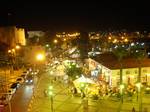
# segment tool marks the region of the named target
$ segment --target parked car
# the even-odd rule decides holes
[[[10,101],[15,93],[16,92],[16,88],[9,88],[7,96],[7,100]]]
[[[10,88],[14,89],[18,89],[20,85],[18,82],[14,82],[16,83],[12,83],[10,87]]]
[[[30,74],[29,73],[29,71],[25,71],[21,74],[26,75]]]
[[[16,80],[17,83],[22,84],[24,83],[24,79],[22,77],[18,77]]]
[[[19,77],[23,77],[21,78],[26,79],[26,76],[28,75],[23,74]]]
[[[8,94],[13,95],[16,91],[16,87],[15,89],[11,88],[8,89]]]

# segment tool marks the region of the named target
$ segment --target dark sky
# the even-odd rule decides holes
[[[15,2],[14,0],[11,4],[11,1],[5,3],[1,3],[0,12],[1,16],[0,21],[0,25],[14,24],[29,29],[36,29],[41,30],[45,29],[60,30],[74,30],[78,29],[87,30],[98,30],[111,28],[116,29],[120,29],[124,28],[133,30],[136,29],[149,30],[150,28],[150,13],[149,6],[145,3],[141,3],[137,1],[133,3],[127,1],[125,2],[110,2],[112,1],[103,2],[100,0],[100,2],[95,2],[91,0],[89,2],[87,1],[82,2],[76,1],[65,1],[59,2],[61,1],[53,2],[49,1],[45,2],[37,2],[39,1],[31,2],[24,2],[20,0],[20,2]]]

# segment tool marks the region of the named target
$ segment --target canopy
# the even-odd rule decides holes
[[[85,83],[96,84],[92,79],[84,77],[85,76],[81,76],[81,77],[73,81],[75,83]]]
[[[84,76],[81,77],[73,81],[74,85],[79,93],[81,92],[81,84],[85,83],[86,85],[87,83],[88,89],[89,92],[95,91],[97,83],[96,85],[96,81],[95,83],[92,79],[84,77]],[[85,87],[86,87],[86,86],[85,85]]]

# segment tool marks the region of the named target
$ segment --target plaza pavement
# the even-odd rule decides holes
[[[132,108],[134,107],[136,111],[137,112],[139,112],[139,104],[137,101],[136,96],[137,95],[133,96],[132,101],[130,101],[125,98],[123,104],[118,100],[115,98],[109,98],[105,97],[102,99],[97,100],[93,100],[90,98],[89,97],[88,104],[88,110],[87,108],[85,109],[83,105],[84,105],[83,102],[84,100],[78,96],[72,96],[72,95],[68,90],[66,85],[59,81],[52,82],[53,77],[48,74],[49,73],[43,73],[37,84],[37,88],[34,88],[34,94],[32,97],[28,107],[28,111],[26,112],[52,112],[51,110],[51,102],[50,97],[46,96],[45,97],[44,90],[46,89],[51,85],[53,85],[53,90],[54,94],[53,99],[53,106],[54,110],[53,112],[132,112]],[[142,109],[147,108],[148,112],[150,112],[150,95],[142,95],[144,96],[142,99]],[[142,112],[144,112],[143,110]]]

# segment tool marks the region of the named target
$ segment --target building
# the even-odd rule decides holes
[[[23,28],[18,28],[14,26],[9,26],[11,27],[0,27],[0,43],[3,43],[7,45],[11,48],[13,48],[18,44],[23,46],[26,45],[25,32]]]
[[[25,54],[23,58],[25,60],[23,61],[29,64],[36,64],[41,63],[45,63],[45,60],[40,62],[36,59],[36,56],[39,54],[41,54],[45,56],[45,51],[44,47],[43,47],[39,45],[34,45],[36,46],[29,46],[25,48]]]
[[[89,65],[89,69],[91,72],[91,76],[94,77],[95,77],[102,81],[107,82],[110,86],[114,87],[118,86],[120,78],[120,65],[116,57],[112,54],[102,54],[97,57],[92,59],[90,57],[87,61]],[[123,68],[122,70],[123,76],[123,83],[125,84],[129,84],[129,83],[134,85],[137,81],[138,76],[139,72],[139,64],[136,59],[131,58],[127,58],[123,60],[122,61]],[[144,59],[142,60],[141,69],[141,83],[148,83],[146,84],[150,85],[150,59]]]
[[[28,34],[28,38],[39,37],[43,37],[45,34],[45,32],[41,31],[28,31],[27,34]]]

